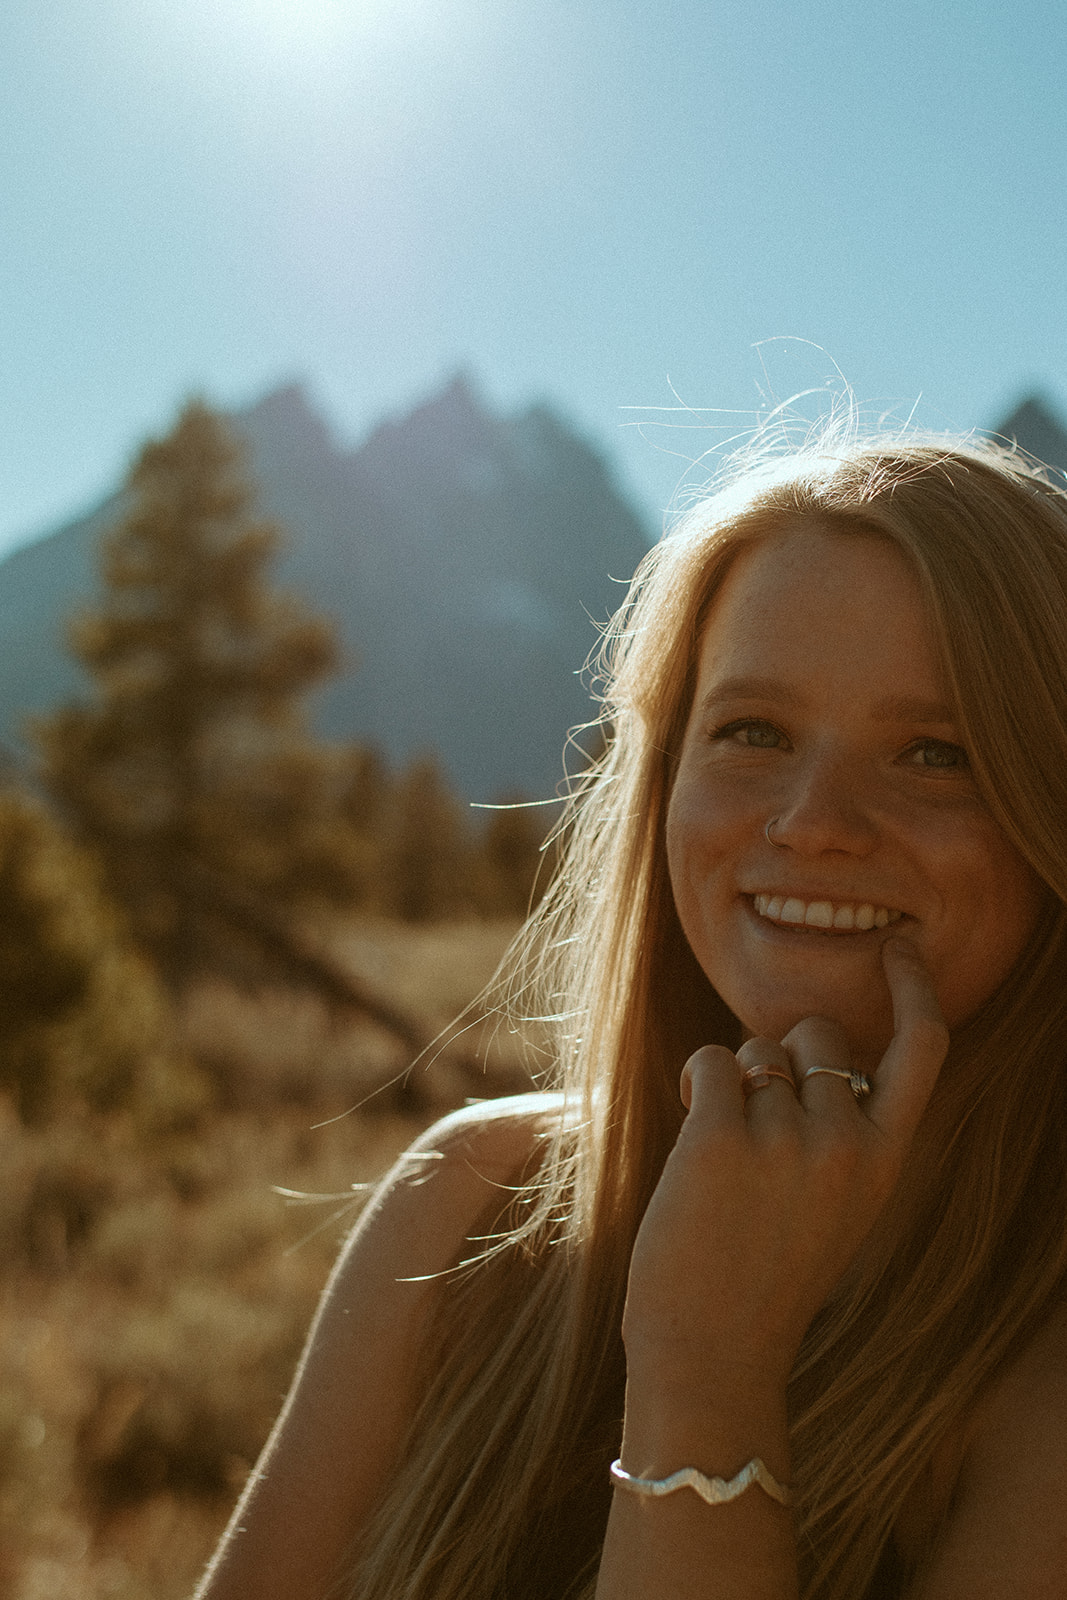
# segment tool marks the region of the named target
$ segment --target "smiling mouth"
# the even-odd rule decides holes
[[[863,902],[804,901],[796,897],[759,893],[750,897],[757,916],[779,925],[828,932],[862,932],[887,927],[904,916],[900,910]]]

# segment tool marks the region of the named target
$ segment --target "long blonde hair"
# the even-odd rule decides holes
[[[426,1389],[401,1468],[363,1545],[352,1595],[373,1600],[544,1600],[591,1594],[608,1505],[607,1468],[620,1434],[624,1365],[619,1331],[632,1241],[682,1119],[677,1077],[689,1052],[712,1039],[737,1046],[737,1025],[702,975],[677,924],[663,847],[666,806],[692,694],[698,643],[713,598],[737,550],[799,521],[895,541],[922,582],[977,780],[994,817],[1049,889],[1037,931],[1011,978],[956,1035],[900,1184],[856,1277],[815,1319],[793,1372],[790,1405],[802,1593],[811,1600],[855,1600],[871,1586],[904,1496],[942,1438],[1014,1349],[1035,1329],[1067,1278],[1067,1080],[1062,1057],[1067,1010],[1067,496],[1017,455],[985,445],[877,438],[809,448],[753,467],[692,512],[646,559],[604,645],[604,708],[613,736],[596,770],[578,787],[559,874],[513,952],[513,991],[553,1029],[552,1061],[543,1082],[566,1090],[568,1115],[514,1198],[484,1259],[445,1282],[427,1350]]]

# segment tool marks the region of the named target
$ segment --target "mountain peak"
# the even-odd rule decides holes
[[[298,452],[317,457],[337,454],[337,446],[329,426],[322,413],[311,399],[304,384],[297,380],[291,380],[272,390],[234,417],[237,424],[252,440],[257,451],[265,446],[270,450],[283,447],[290,452]]]
[[[1023,398],[993,432],[993,438],[1014,441],[1028,454],[1043,464],[1067,473],[1067,428],[1054,405],[1043,395],[1035,392]]]
[[[410,471],[413,465],[430,472],[449,471],[450,464],[465,458],[486,456],[499,447],[503,425],[483,401],[468,373],[460,369],[440,390],[401,416],[381,423],[357,452],[362,466],[373,476],[389,479],[398,470]]]

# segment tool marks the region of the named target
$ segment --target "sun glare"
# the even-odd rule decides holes
[[[242,58],[269,66],[290,61],[294,66],[307,57],[320,55],[342,46],[351,29],[350,13],[356,8],[336,0],[226,0],[204,19],[207,29],[224,36],[235,68]]]
[[[368,8],[356,0],[240,0],[227,8],[247,27],[249,43],[270,49],[296,50],[328,44],[345,36]],[[370,10],[381,11],[381,4],[373,4]]]
[[[189,52],[213,73],[237,81],[261,78],[265,85],[322,72],[326,77],[364,67],[372,70],[382,59],[405,53],[445,21],[440,0],[201,0],[180,9],[164,5],[164,0],[150,0],[157,43],[162,43],[160,34],[170,34],[181,55]]]
[[[366,53],[395,41],[417,20],[411,13],[426,11],[422,0],[342,0],[227,0],[218,6],[218,13],[229,13],[230,28],[239,30],[250,53],[294,59],[311,54],[320,56],[335,51]]]
[[[443,73],[475,73],[486,47],[484,0],[191,0],[183,7],[166,0],[115,0],[129,12],[129,33],[155,62],[167,61],[173,81],[221,102],[228,101],[255,120],[257,135],[264,133],[263,112],[274,126],[293,111],[325,127],[331,118],[374,103],[388,120],[390,97],[419,83],[439,83]]]

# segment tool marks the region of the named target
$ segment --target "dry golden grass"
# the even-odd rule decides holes
[[[358,1017],[340,1020],[313,996],[285,988],[267,989],[256,995],[239,995],[222,983],[203,984],[185,1009],[186,1036],[197,1058],[212,1065],[234,1104],[246,1107],[282,1102],[427,1112],[475,1097],[530,1087],[519,1043],[498,1022],[474,1012],[455,1035],[439,1038],[488,982],[518,925],[512,920],[411,926],[370,916],[332,927],[327,942],[333,955],[376,994],[416,1022],[428,1047],[416,1063],[394,1035]]]
[[[358,1185],[378,1178],[428,1117],[474,1091],[468,1065],[442,1060],[424,1072],[426,1091],[419,1116],[401,1115],[383,1093],[352,1111],[367,1091],[405,1065],[393,1042],[370,1026],[340,1026],[309,1000],[279,990],[250,1001],[216,985],[195,996],[185,1018],[185,1036],[226,1082],[225,1106],[191,1130],[147,1146],[128,1120],[78,1114],[37,1133],[24,1129],[8,1109],[0,1115],[0,1154],[5,1174],[0,1222],[5,1243],[0,1285],[0,1596],[14,1600],[178,1600],[188,1595],[280,1405],[314,1305],[342,1236],[359,1207]],[[366,922],[336,935],[338,949],[353,969],[416,1016],[429,1035],[466,1004],[492,971],[514,925],[411,929]],[[519,1085],[515,1059],[499,1051],[481,1093]],[[331,1198],[301,1204],[285,1200],[278,1188]]]

